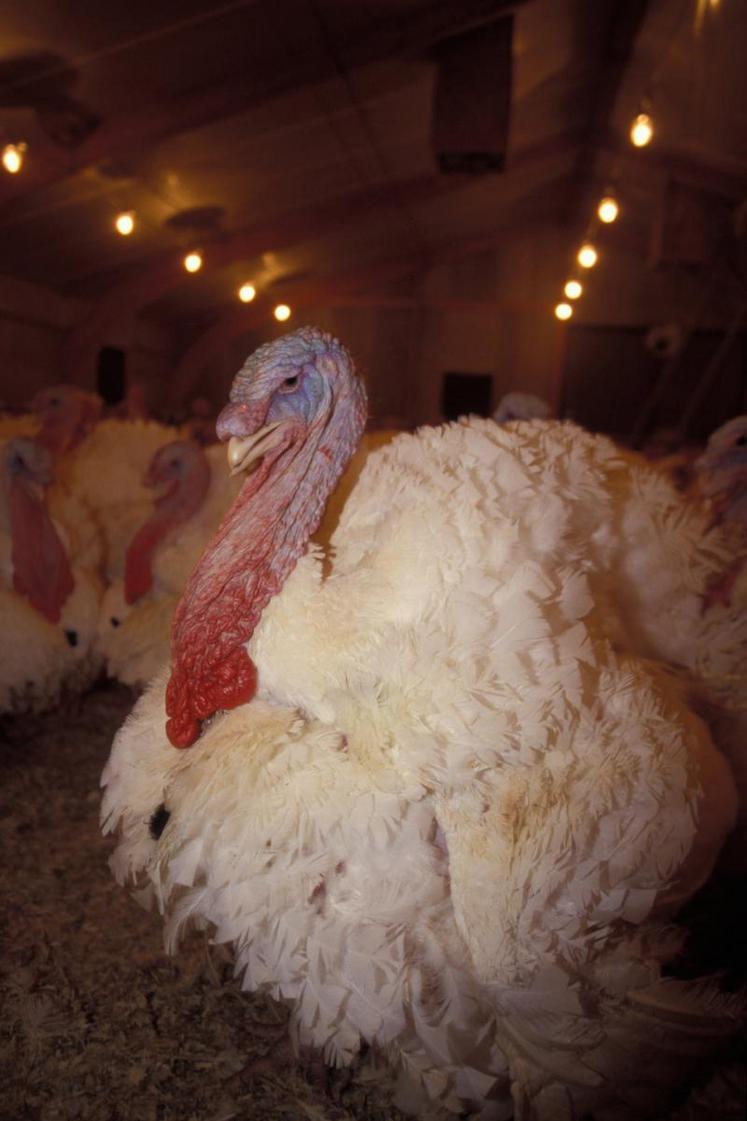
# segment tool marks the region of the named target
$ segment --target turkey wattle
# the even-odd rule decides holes
[[[90,567],[75,549],[77,524],[58,522],[50,513],[47,500],[54,465],[49,450],[36,439],[16,437],[5,442],[2,449],[2,502],[0,506],[0,605],[2,609],[4,654],[0,668],[0,712],[44,711],[56,705],[64,689],[85,689],[95,678],[98,667],[92,649],[102,588],[96,570]],[[81,513],[72,501],[65,511],[71,515]]]
[[[670,922],[679,907],[707,880],[735,816],[736,795],[729,769],[670,669],[636,647],[657,637],[621,617],[619,584],[633,578],[622,563],[621,527],[628,518],[641,554],[655,557],[663,510],[636,519],[636,510],[663,493],[636,484],[648,470],[626,464],[611,443],[568,424],[536,421],[507,429],[477,418],[401,437],[369,457],[333,536],[334,564],[324,579],[319,550],[304,551],[325,502],[363,430],[364,394],[346,350],[320,331],[305,329],[258,350],[239,373],[217,426],[235,470],[254,470],[185,588],[173,625],[171,677],[159,676],[118,734],[104,776],[103,828],[121,833],[112,865],[119,879],[148,880],[167,919],[170,943],[189,921],[213,927],[217,941],[232,942],[246,988],[264,987],[291,1004],[300,1040],[321,1047],[329,1062],[350,1062],[363,1041],[386,1050],[403,1076],[402,1103],[417,1111],[419,1088],[451,1110],[480,1107],[496,1116],[558,1121],[593,1112],[598,1119],[646,1117],[735,1027],[738,1012],[711,982],[689,984],[661,976],[681,941]],[[672,489],[672,522],[687,522],[686,508]],[[677,574],[686,605],[700,591]]]
[[[114,581],[104,597],[99,628],[99,642],[110,675],[132,686],[143,686],[168,659],[171,617],[189,576],[229,506],[238,493],[242,479],[228,477],[223,450],[218,445],[204,449],[192,440],[177,440],[164,445],[154,454],[143,481],[156,495],[151,511],[136,531],[125,552],[122,578]]]

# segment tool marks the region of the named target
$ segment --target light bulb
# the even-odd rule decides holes
[[[589,243],[585,243],[579,250],[577,256],[578,263],[584,268],[590,268],[594,266],[598,258],[597,250]]]
[[[556,304],[554,311],[556,317],[560,320],[566,320],[570,319],[573,313],[573,309],[571,305],[564,302]]]
[[[6,171],[12,174],[17,174],[21,169],[26,148],[26,144],[6,144],[2,151],[2,163]]]
[[[654,131],[651,117],[645,113],[640,113],[634,120],[631,126],[630,133],[630,139],[634,146],[639,147],[643,147],[649,144],[653,136]]]
[[[291,308],[285,304],[279,304],[274,309],[273,313],[276,320],[283,322],[289,319],[291,315]]]
[[[614,222],[618,216],[619,212],[619,206],[616,200],[611,196],[605,196],[600,202],[598,206],[597,213],[600,220],[604,223],[608,224]]]
[[[251,283],[245,283],[239,288],[238,293],[239,299],[244,303],[249,303],[256,297],[256,289]]]
[[[581,296],[583,289],[581,283],[574,279],[567,281],[564,287],[564,293],[567,298],[575,300]]]
[[[129,236],[133,231],[135,227],[135,216],[134,211],[126,211],[118,214],[115,220],[115,230],[122,236]]]
[[[202,267],[203,261],[201,254],[197,251],[191,251],[184,257],[183,262],[184,267],[188,272],[193,273],[197,272]]]

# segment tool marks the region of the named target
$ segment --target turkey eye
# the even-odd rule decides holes
[[[281,392],[289,393],[296,389],[299,383],[299,375],[295,375],[285,379],[279,388]]]
[[[734,446],[741,447],[747,446],[747,434],[743,434],[738,437]]]

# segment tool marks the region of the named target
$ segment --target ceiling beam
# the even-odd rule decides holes
[[[50,144],[30,150],[22,176],[4,177],[0,184],[0,207],[97,165],[123,160],[161,141],[237,114],[306,85],[322,82],[339,75],[332,60],[319,52],[297,53],[287,67],[268,66],[266,70],[249,69],[217,86],[187,92],[131,113],[125,112],[109,118],[71,152]],[[377,26],[358,41],[338,44],[338,56],[347,70],[398,55],[424,51],[440,39],[499,18],[525,0],[461,0],[457,3],[438,4],[414,13],[401,13]]]
[[[575,184],[569,204],[569,219],[574,232],[574,244],[585,228],[594,201],[595,168],[606,139],[610,133],[613,110],[634,51],[635,43],[650,4],[650,0],[612,0],[605,45],[599,59],[599,79],[591,96],[592,108],[586,130],[586,137],[578,155],[573,180]]]
[[[237,261],[253,259],[268,251],[286,250],[310,240],[337,233],[348,224],[397,206],[425,200],[463,185],[457,181],[446,181],[434,175],[360,192],[296,211],[280,213],[273,221],[265,221],[220,237],[204,246],[207,268],[218,270]],[[143,309],[191,280],[182,267],[180,255],[176,252],[147,269],[140,269],[122,283],[113,287],[69,336],[64,346],[63,363],[67,376],[84,376],[94,364],[99,349],[117,326],[132,320]]]
[[[423,204],[449,193],[474,187],[476,180],[469,176],[439,176],[435,174],[398,183],[372,188],[300,210],[278,214],[275,218],[219,237],[204,246],[207,268],[218,270],[239,261],[250,261],[268,251],[288,250],[307,241],[338,233],[344,227],[399,207]],[[121,282],[110,288],[66,340],[63,351],[63,365],[66,376],[85,379],[94,367],[99,349],[120,325],[132,321],[141,310],[185,284],[196,282],[184,272],[179,254],[175,251],[147,268],[139,267]],[[509,171],[519,176],[535,170],[545,176],[563,157],[572,156],[577,142],[573,136],[563,134],[512,155]]]
[[[195,340],[182,356],[177,366],[171,383],[178,391],[178,399],[182,402],[188,400],[210,360],[236,338],[271,322],[273,305],[285,300],[292,305],[295,315],[311,307],[334,304],[339,300],[362,288],[368,293],[379,285],[384,286],[422,268],[422,263],[413,258],[398,258],[363,269],[359,269],[331,278],[323,278],[310,283],[278,285],[270,293],[263,293],[251,304],[233,310],[221,318]]]
[[[672,178],[683,184],[738,203],[744,200],[747,195],[747,171],[735,161],[718,160],[709,155],[693,155],[657,144],[641,149],[631,149],[628,144],[620,145],[613,135],[608,135],[603,150],[604,154],[614,160],[622,175],[629,170],[632,174],[642,168],[653,171]]]
[[[264,293],[249,305],[234,308],[196,337],[183,353],[175,369],[171,384],[174,391],[173,406],[183,405],[190,397],[211,360],[237,338],[254,330],[265,329],[271,321],[273,305],[286,301],[292,308],[297,321],[299,312],[322,306],[345,307],[431,309],[455,312],[480,312],[510,316],[547,310],[544,299],[528,300],[513,296],[484,300],[471,300],[453,297],[431,297],[418,291],[416,295],[393,295],[391,284],[409,276],[418,277],[427,269],[441,265],[453,264],[469,256],[500,248],[511,235],[537,233],[535,220],[514,215],[504,226],[496,228],[491,235],[474,240],[460,240],[438,246],[427,260],[403,255],[362,266],[351,271],[310,281],[274,285],[271,293]]]

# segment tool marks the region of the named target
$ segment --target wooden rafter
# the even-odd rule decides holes
[[[586,131],[586,137],[577,157],[573,191],[569,207],[570,222],[575,232],[581,233],[587,221],[595,185],[595,167],[611,128],[611,120],[616,100],[632,57],[635,43],[650,4],[650,0],[612,0],[606,42],[599,62],[599,77],[592,100],[592,107]]]

